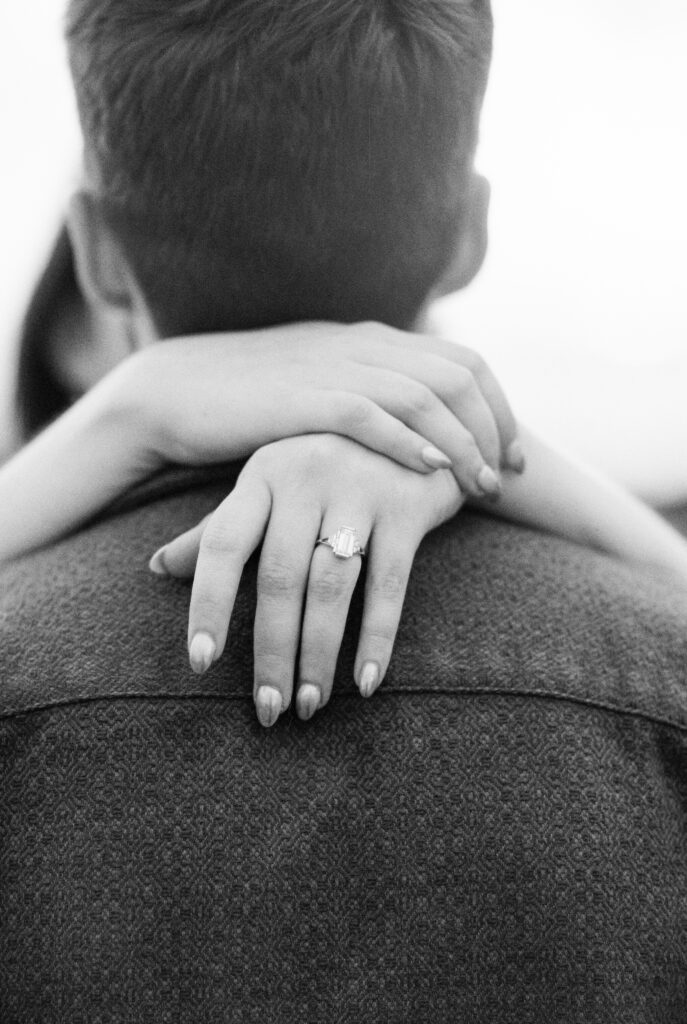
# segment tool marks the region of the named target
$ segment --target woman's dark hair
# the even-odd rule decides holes
[[[63,227],[57,238],[48,262],[41,275],[25,316],[20,337],[19,358],[15,396],[15,411],[20,441],[27,440],[67,408],[71,403],[73,397],[66,390],[55,373],[51,355],[55,324],[59,322],[66,309],[83,303],[77,283],[72,250],[67,231]]]

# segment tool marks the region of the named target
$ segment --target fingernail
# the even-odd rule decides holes
[[[157,551],[156,551],[150,560],[148,566],[151,571],[157,575],[166,576],[170,575],[168,570],[164,562],[164,555],[166,550],[166,546],[164,546]]]
[[[377,663],[373,662],[366,662],[363,666],[360,674],[359,687],[361,695],[365,698],[370,698],[379,685],[379,667]]]
[[[511,443],[506,452],[506,465],[511,469],[519,473],[524,472],[526,462],[524,452],[520,440],[516,440]]]
[[[282,701],[280,693],[274,687],[262,686],[257,691],[255,703],[258,720],[263,727],[269,728],[275,724],[282,710]]]
[[[501,493],[501,484],[495,472],[488,466],[484,464],[477,477],[477,483],[481,491],[486,495],[493,498],[498,498]]]
[[[296,709],[299,718],[306,721],[313,717],[321,705],[321,692],[318,686],[310,684],[304,684],[299,687],[296,698]]]
[[[450,459],[446,455],[436,448],[432,446],[426,446],[421,453],[423,461],[432,468],[450,468],[452,464]]]
[[[202,674],[208,670],[213,663],[216,653],[216,644],[210,635],[204,632],[200,632],[195,634],[190,645],[189,654],[191,666],[194,672],[198,674]]]

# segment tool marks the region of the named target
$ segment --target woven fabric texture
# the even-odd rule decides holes
[[[203,679],[191,674],[184,653],[189,586],[150,575],[145,565],[152,551],[211,509],[234,481],[232,468],[158,481],[87,529],[5,571],[0,579],[0,1017],[3,1024],[284,1022],[288,1024],[494,1022],[685,1023],[687,1019],[687,598],[592,552],[481,516],[465,514],[427,538],[417,558],[390,675],[379,695],[364,703],[350,681],[361,597],[354,601],[331,705],[306,726],[289,713],[268,733],[256,724],[251,699],[255,564],[248,565],[224,659]]]

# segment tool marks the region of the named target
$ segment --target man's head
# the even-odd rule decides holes
[[[66,31],[85,140],[90,198],[82,201],[75,219],[76,242],[101,293],[114,303],[127,292],[115,253],[123,252],[161,335],[249,327],[302,319],[379,320],[407,328],[448,267],[457,265],[456,286],[473,274],[483,255],[485,188],[472,169],[491,48],[490,0],[71,0]]]

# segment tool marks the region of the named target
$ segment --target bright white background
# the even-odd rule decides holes
[[[478,163],[493,185],[490,253],[483,273],[468,293],[445,302],[440,312],[443,329],[484,352],[501,375],[523,420],[653,498],[663,500],[687,497],[687,189],[687,3],[675,0],[494,0],[496,48]],[[12,339],[33,279],[75,179],[79,153],[78,133],[60,37],[63,0],[33,0],[29,3],[4,3],[0,15],[0,110],[4,155],[0,169],[0,217],[4,238],[0,251],[0,319],[6,341],[0,350],[0,403],[5,398],[13,350]]]

